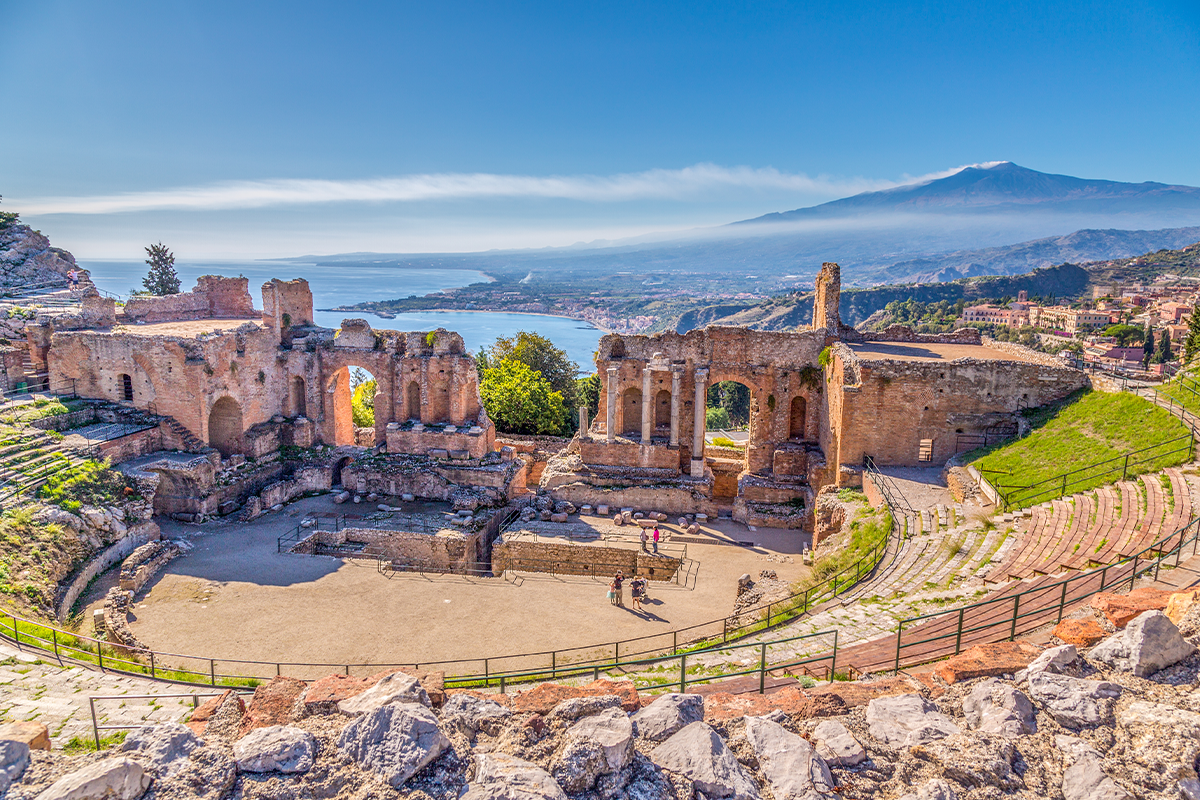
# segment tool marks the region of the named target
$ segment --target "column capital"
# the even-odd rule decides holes
[[[607,373],[610,375],[614,375],[619,372],[619,368],[614,366],[607,367]]]
[[[707,377],[709,373],[709,368],[705,367],[699,367],[701,368],[696,368],[695,373],[696,377],[700,378]]]
[[[686,370],[686,366],[682,364],[672,364],[668,367],[670,372],[677,375],[682,374]]]

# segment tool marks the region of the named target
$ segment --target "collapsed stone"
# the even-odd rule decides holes
[[[1105,663],[1117,670],[1131,672],[1138,677],[1146,677],[1168,666],[1178,663],[1196,652],[1196,648],[1184,639],[1173,622],[1162,611],[1148,611],[1137,617],[1122,631],[1104,640],[1089,653],[1090,659]]]
[[[348,715],[368,714],[391,702],[416,703],[429,707],[431,702],[427,692],[417,679],[404,673],[396,672],[381,679],[372,687],[361,693],[338,702],[337,707],[341,713]]]
[[[639,710],[632,718],[632,723],[637,736],[655,742],[661,742],[691,723],[704,720],[704,700],[702,696],[691,694],[669,693],[658,697],[649,705]]]
[[[868,705],[866,718],[871,736],[893,747],[909,747],[959,733],[960,729],[951,719],[938,712],[936,705],[917,694],[905,694],[873,699]]]
[[[601,776],[614,774],[628,766],[633,757],[633,729],[630,720],[618,706],[581,719],[568,729],[566,735],[567,743],[551,766],[551,773],[560,786],[570,792],[580,792],[592,788]]]
[[[776,722],[760,717],[746,717],[745,734],[758,760],[760,769],[769,783],[772,796],[777,800],[816,800],[830,796],[836,786],[825,762],[814,750],[808,741],[784,728]]]
[[[999,734],[1010,737],[1036,733],[1037,727],[1033,705],[1024,693],[994,678],[988,678],[977,684],[963,702],[963,712],[969,726],[982,732]]]
[[[688,778],[708,798],[732,798],[736,800],[760,800],[761,796],[755,782],[745,771],[732,752],[714,729],[703,722],[694,722],[677,732],[650,753],[650,759],[661,768]]]
[[[131,753],[135,752],[143,754],[154,768],[156,774],[163,776],[172,774],[186,767],[188,757],[192,751],[201,746],[201,742],[187,726],[177,723],[164,723],[139,728],[129,735],[122,744],[122,751]]]
[[[379,773],[396,789],[443,753],[452,744],[439,727],[437,719],[426,706],[416,703],[394,702],[380,707],[348,724],[338,738],[339,750],[366,769]]]
[[[238,768],[242,771],[260,773],[269,772],[298,773],[308,771],[313,765],[317,743],[311,733],[292,726],[271,726],[253,730],[235,744],[233,750]]]
[[[823,720],[812,729],[812,737],[816,744],[816,751],[829,765],[840,766],[855,766],[866,759],[866,752],[861,744],[842,723],[835,720]]]
[[[1030,697],[1044,706],[1046,710],[1059,724],[1069,728],[1092,727],[1111,722],[1113,704],[1121,692],[1121,686],[1103,681],[1086,680],[1044,671],[1029,676]]]
[[[510,755],[499,753],[481,753],[476,755],[476,765],[475,778],[471,781],[467,793],[459,800],[566,800],[566,796],[550,774],[538,766]]]
[[[113,800],[135,800],[144,794],[152,779],[137,762],[127,758],[110,758],[92,764],[62,777],[38,795],[38,800]]]

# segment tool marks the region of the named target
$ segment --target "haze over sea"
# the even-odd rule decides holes
[[[204,261],[177,261],[176,266],[184,292],[192,289],[198,276],[209,274],[246,277],[257,308],[261,305],[261,284],[275,277],[283,279],[304,278],[308,281],[314,297],[314,309],[427,294],[488,280],[485,274],[470,270],[405,268],[364,264],[347,264],[334,267],[295,263],[208,260]],[[460,334],[471,353],[492,344],[497,337],[512,335],[521,330],[539,333],[567,352],[585,374],[594,371],[593,355],[602,332],[584,321],[562,317],[500,312],[436,311],[401,313],[391,320],[365,313],[314,311],[315,324],[336,329],[343,319],[355,316],[366,318],[374,328],[427,332],[440,326]],[[148,266],[142,261],[134,261],[80,258],[77,263],[89,272],[98,288],[124,297],[140,286]]]

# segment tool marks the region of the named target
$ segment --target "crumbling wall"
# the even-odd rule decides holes
[[[515,540],[495,543],[492,548],[492,572],[498,575],[506,570],[611,577],[620,571],[626,578],[639,576],[658,581],[671,581],[682,564],[679,559],[630,549]]]
[[[208,275],[199,278],[194,289],[189,292],[163,296],[147,295],[135,295],[126,302],[123,314],[129,321],[148,323],[216,318],[254,318],[259,316],[253,307],[253,302],[248,290],[248,279]]]
[[[171,560],[180,555],[180,549],[178,545],[168,540],[156,540],[143,545],[134,550],[122,563],[119,580],[119,588],[136,594]]]

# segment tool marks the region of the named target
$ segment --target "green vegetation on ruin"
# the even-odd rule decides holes
[[[78,511],[83,505],[108,506],[126,499],[134,499],[137,493],[123,474],[112,469],[109,463],[89,459],[77,465],[66,468],[50,476],[38,492],[39,499],[72,512]]]
[[[39,611],[51,607],[59,581],[69,572],[73,565],[88,555],[88,546],[57,524],[36,521],[33,507],[26,506],[11,509],[0,515],[0,595],[4,596],[5,604]]]
[[[1107,461],[1112,464],[1069,478],[1069,492],[1077,492],[1111,483],[1121,478],[1124,463],[1117,461],[1128,453],[1187,436],[1189,430],[1180,420],[1143,398],[1132,394],[1080,390],[1061,402],[1023,412],[1033,430],[1027,437],[970,452],[967,457],[1001,493],[1011,488],[1030,486]],[[1130,459],[1128,475],[1150,472],[1189,461],[1190,453],[1185,440]],[[1016,505],[1050,499],[1017,494]]]

